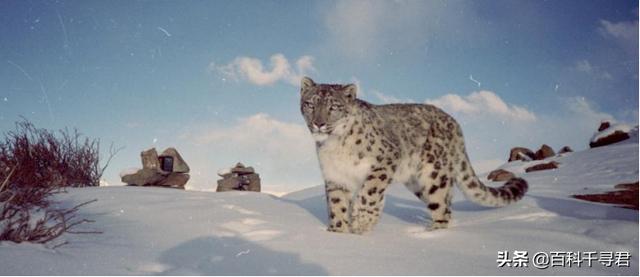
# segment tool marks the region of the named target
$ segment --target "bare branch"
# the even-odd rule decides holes
[[[104,173],[104,172],[110,163],[112,159],[116,156],[116,154],[125,148],[124,146],[118,148],[114,148],[114,146],[112,142],[109,148],[109,156],[106,161],[104,166],[101,169],[98,175],[100,177],[97,179],[100,179]]]
[[[9,180],[13,174],[17,167],[14,167],[6,177],[2,184],[1,186],[0,184],[0,192],[6,191],[5,190],[5,186],[8,184]]]

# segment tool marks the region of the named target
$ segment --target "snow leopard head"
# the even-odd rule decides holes
[[[357,89],[356,85],[352,84],[343,85],[339,84],[317,84],[311,79],[307,77],[303,77],[301,83],[301,97],[300,104],[301,112],[309,129],[316,140],[322,139],[332,134],[337,126],[341,123],[345,121],[350,112],[350,107],[355,102]]]

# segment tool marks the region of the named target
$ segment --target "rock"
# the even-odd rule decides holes
[[[141,152],[141,159],[143,168],[157,170],[160,166],[157,152],[155,148],[152,148]]]
[[[163,171],[169,173],[169,172],[182,173],[189,173],[190,169],[187,164],[175,148],[172,147],[165,149],[159,157],[162,172]],[[172,167],[168,166],[172,164]]]
[[[609,121],[603,121],[600,125],[597,132],[595,132],[591,139],[589,144],[591,148],[593,148],[608,145],[629,139],[631,137],[631,133],[635,130],[637,131],[637,125],[635,129],[625,124],[613,123]]]
[[[258,174],[252,173],[254,174],[249,174],[240,176],[241,180],[242,188],[242,190],[253,191],[260,192],[261,190],[261,184],[260,179]]]
[[[528,161],[533,160],[535,155],[530,149],[522,147],[516,147],[511,149],[509,158],[508,160],[509,162],[519,160],[524,161]]]
[[[595,194],[575,195],[571,196],[578,199],[594,202],[605,203],[620,205],[620,207],[638,210],[639,208],[639,191],[638,182],[633,183],[615,185],[614,188],[618,190]]]
[[[217,187],[216,192],[221,192],[235,190],[238,188],[238,182],[236,178],[229,177],[227,178],[221,179],[217,181],[218,186]]]
[[[241,163],[237,163],[235,167],[228,170],[222,170],[218,172],[218,175],[222,177],[222,179],[217,181],[218,185],[216,191],[220,192],[225,191],[233,190],[248,191],[253,191],[260,192],[261,188],[260,180],[259,176],[252,167],[246,167]]]
[[[525,169],[526,172],[540,171],[543,170],[554,169],[558,168],[559,163],[555,162],[556,161],[552,161],[548,163],[543,163],[532,166]]]
[[[498,169],[496,170],[495,170],[490,173],[487,178],[492,181],[506,181],[510,179],[515,177],[515,175],[511,172],[502,169]]]
[[[189,172],[189,167],[175,148],[166,148],[159,157],[155,148],[152,148],[141,152],[141,158],[143,169],[131,171],[127,170],[121,172],[121,181],[132,186],[156,186],[178,188],[184,188],[190,177],[187,173]]]
[[[225,168],[223,169],[222,169],[217,172],[218,176],[225,178],[229,175],[232,174],[231,169],[232,168]]]
[[[243,174],[250,174],[255,172],[253,168],[251,167],[236,167],[231,170],[232,173]]]
[[[125,175],[121,178],[122,182],[126,183],[131,186],[160,186],[165,187],[184,188],[185,184],[186,184],[190,177],[188,174],[180,173],[172,173],[165,175],[155,170],[146,168],[140,170],[134,174]]]
[[[255,172],[253,168],[251,167],[245,167],[242,163],[238,162],[235,167],[231,168],[231,173],[246,174],[254,173]]]
[[[599,132],[603,131],[607,129],[611,126],[610,122],[606,121],[602,121],[598,129]]]
[[[555,153],[553,149],[549,146],[545,144],[543,144],[539,150],[535,152],[535,160],[543,160],[549,157],[555,156]]]
[[[156,170],[154,169],[144,168],[137,171],[136,173],[122,176],[122,182],[133,186],[150,186],[155,184],[165,178],[165,177]]]
[[[191,177],[187,174],[183,173],[172,173],[162,179],[154,185],[156,186],[160,186],[178,188],[184,189],[184,187],[190,178]]]
[[[630,138],[629,134],[625,132],[618,130],[616,130],[616,131],[609,135],[602,137],[601,137],[594,141],[590,142],[590,147],[593,148],[607,145],[619,142],[627,139]]]
[[[243,191],[250,191],[261,192],[261,185],[259,175],[255,173],[250,174],[238,175],[234,174],[230,177],[221,179],[217,181],[218,185],[216,191],[219,192],[234,190]]]
[[[562,154],[570,152],[574,152],[573,151],[569,146],[565,146],[563,147],[559,150],[558,154]]]
[[[229,178],[233,176],[234,175],[238,175],[230,172],[225,174],[221,174],[219,173],[218,175],[223,178]]]
[[[639,182],[634,182],[636,183],[624,183],[615,185],[614,188],[618,189],[627,190],[634,190],[638,191],[639,189]]]

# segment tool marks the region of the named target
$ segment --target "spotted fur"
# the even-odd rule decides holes
[[[316,143],[317,154],[325,182],[329,219],[328,231],[361,233],[371,230],[378,220],[384,206],[384,192],[390,183],[402,183],[425,203],[433,222],[430,229],[446,228],[451,218],[451,186],[456,182],[467,198],[481,205],[497,207],[503,206],[521,199],[527,190],[527,182],[520,178],[509,179],[501,188],[486,187],[473,171],[466,152],[461,128],[453,118],[435,106],[424,104],[405,104],[373,105],[356,98],[356,85],[317,84],[308,77],[303,77],[301,87],[301,112]]]

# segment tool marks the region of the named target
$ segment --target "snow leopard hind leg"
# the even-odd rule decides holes
[[[434,171],[426,172],[420,174],[410,182],[406,184],[406,187],[416,195],[421,201],[425,203],[427,210],[431,217],[432,221],[431,225],[427,227],[427,230],[434,230],[448,228],[448,225],[451,219],[451,205],[453,180],[448,172],[432,170]]]

